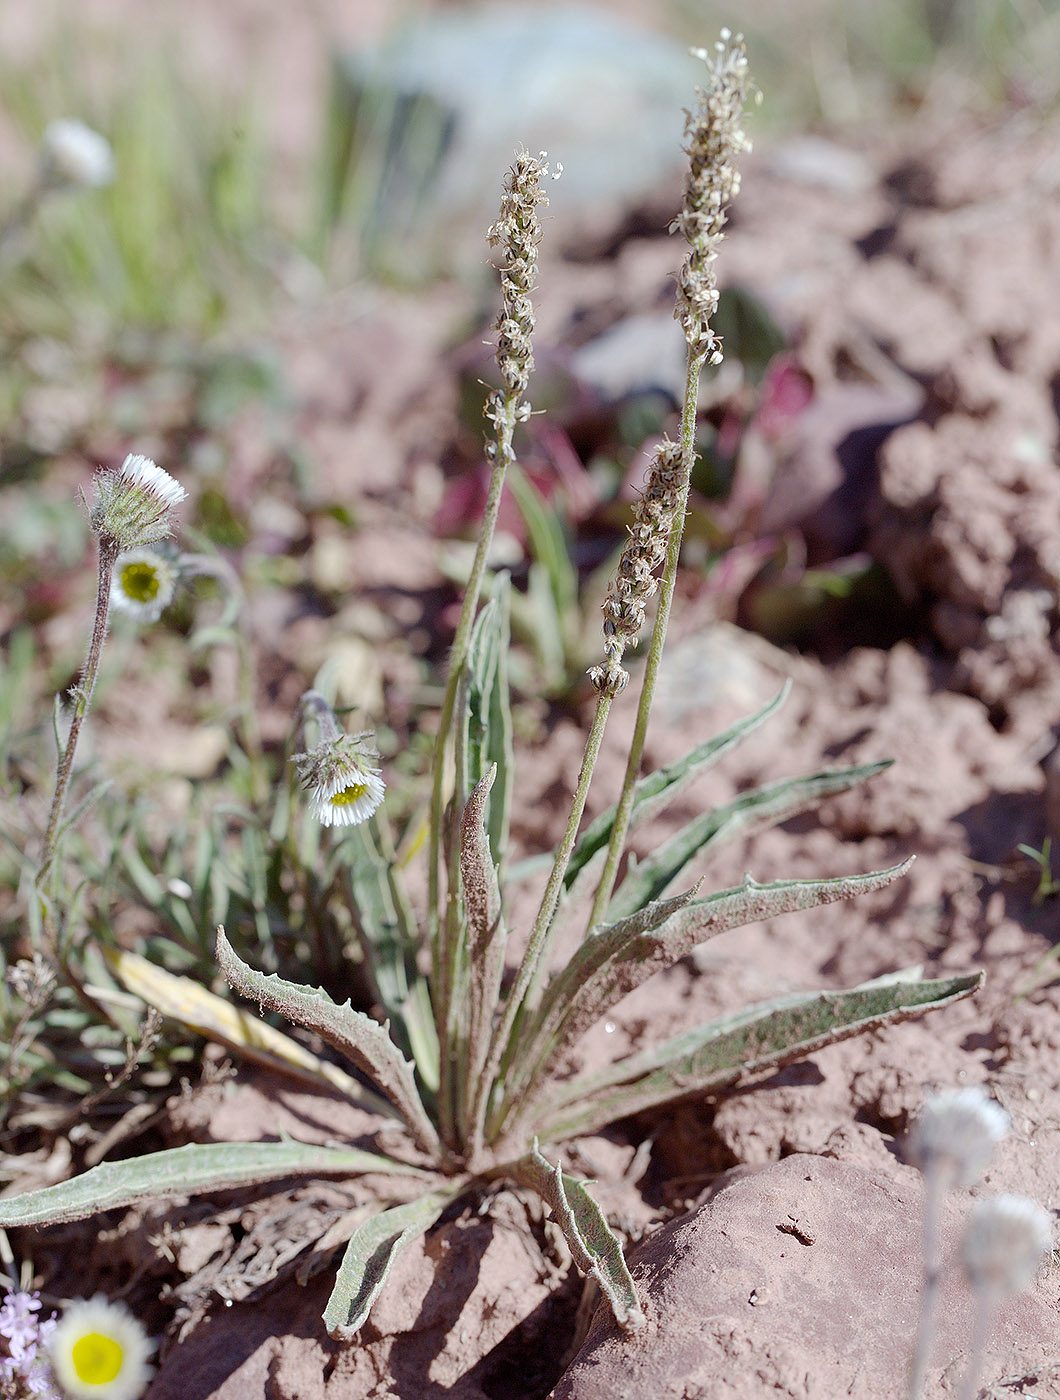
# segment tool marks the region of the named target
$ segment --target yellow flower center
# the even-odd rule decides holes
[[[354,804],[364,796],[369,790],[367,784],[361,783],[356,783],[350,785],[333,795],[330,799],[331,806],[341,807]]]
[[[123,591],[133,601],[146,604],[154,600],[159,591],[160,583],[157,569],[152,564],[141,561],[127,563],[122,569],[120,577]]]
[[[110,1336],[95,1331],[82,1336],[73,1344],[71,1355],[74,1369],[79,1380],[86,1384],[102,1386],[114,1381],[122,1370],[124,1355],[123,1347]]]

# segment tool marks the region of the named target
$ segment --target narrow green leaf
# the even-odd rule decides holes
[[[758,1005],[674,1037],[660,1045],[620,1061],[599,1073],[553,1087],[551,1100],[534,1127],[548,1141],[593,1131],[623,1116],[694,1094],[720,1090],[755,1072],[780,1067],[838,1041],[911,1019],[966,997],[982,987],[983,972],[936,980],[919,980],[919,968],[878,979],[848,990],[802,993]]]
[[[743,885],[700,900],[674,900],[678,907],[661,923],[638,931],[635,917],[607,927],[590,936],[550,986],[540,1012],[548,1016],[551,1044],[544,1062],[516,1112],[517,1124],[531,1116],[537,1093],[550,1094],[550,1087],[540,1088],[571,1045],[612,1006],[647,979],[690,953],[695,946],[731,929],[798,910],[812,908],[884,888],[905,873],[913,861],[909,859],[885,870],[823,880],[787,881],[760,884],[747,875]],[[557,1025],[555,1007],[564,1011]],[[532,1021],[529,1033],[537,1041]]]
[[[323,1318],[329,1335],[340,1341],[351,1341],[366,1319],[372,1305],[385,1283],[395,1259],[404,1247],[431,1227],[460,1188],[454,1187],[448,1191],[429,1193],[408,1203],[393,1207],[370,1218],[359,1226],[350,1238]]]
[[[398,1110],[419,1145],[434,1156],[442,1152],[436,1131],[427,1115],[415,1083],[413,1069],[390,1038],[386,1027],[352,1008],[349,1001],[338,1006],[322,989],[309,989],[281,979],[276,974],[264,975],[253,970],[236,955],[220,927],[217,934],[217,959],[226,978],[235,990],[314,1032],[345,1055],[375,1082]]]
[[[622,918],[665,894],[672,885],[688,875],[688,866],[704,852],[749,831],[775,825],[814,806],[827,797],[846,791],[891,766],[893,759],[841,769],[828,770],[759,787],[693,820],[660,846],[622,881],[607,910],[608,921]]]
[[[287,1177],[335,1174],[350,1175],[379,1172],[426,1176],[420,1169],[359,1149],[316,1146],[287,1140],[281,1142],[192,1144],[122,1161],[105,1162],[68,1181],[0,1201],[0,1225],[5,1228],[77,1220],[107,1210],[159,1198],[178,1197],[276,1181]]]
[[[631,832],[663,811],[697,777],[773,716],[785,702],[792,684],[787,681],[780,692],[759,711],[743,719],[721,734],[697,746],[681,759],[646,776],[636,784],[630,824]],[[564,880],[565,888],[571,893],[582,885],[578,877],[592,861],[606,851],[613,827],[616,809],[612,806],[599,815],[584,831],[574,849]]]
[[[553,1166],[538,1152],[536,1140],[531,1152],[506,1168],[506,1172],[538,1193],[552,1210],[577,1266],[596,1281],[607,1298],[617,1322],[625,1331],[642,1327],[645,1321],[634,1282],[626,1264],[618,1241],[612,1232],[598,1204],[585,1188],[589,1184],[563,1173],[559,1166]]]

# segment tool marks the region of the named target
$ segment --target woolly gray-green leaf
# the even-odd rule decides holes
[[[524,1032],[537,1050],[545,1049],[544,1063],[530,1064],[535,1079],[517,1107],[510,1096],[515,1123],[521,1123],[533,1113],[535,1097],[552,1092],[542,1085],[569,1047],[615,1003],[657,972],[672,965],[699,944],[733,928],[799,910],[811,908],[882,889],[905,873],[913,861],[909,859],[885,870],[822,880],[779,881],[761,885],[748,876],[743,885],[700,900],[677,900],[677,909],[656,926],[637,930],[635,917],[601,929],[584,941],[567,967],[555,978],[536,1017],[548,1016],[550,1044],[541,1046],[533,1019]],[[556,1008],[563,1010],[557,1024]]]
[[[741,720],[726,731],[698,745],[680,760],[652,772],[636,784],[630,822],[631,833],[663,811],[697,777],[773,716],[785,702],[791,687],[787,681],[780,692],[759,711]],[[612,806],[600,814],[583,832],[574,849],[564,877],[564,888],[571,893],[584,870],[607,849],[614,823],[616,808]]]
[[[362,1223],[349,1239],[333,1290],[323,1316],[329,1336],[341,1341],[350,1341],[365,1321],[372,1305],[385,1283],[395,1258],[406,1245],[430,1228],[459,1188],[443,1192],[429,1193],[410,1202],[386,1210]]]
[[[461,837],[461,876],[466,914],[468,1007],[467,1026],[467,1077],[471,1082],[465,1089],[468,1099],[474,1099],[488,1046],[502,979],[506,938],[502,915],[500,892],[485,824],[486,808],[497,770],[493,764],[468,798],[463,815]]]
[[[291,1176],[339,1174],[348,1175],[378,1172],[423,1176],[420,1169],[356,1148],[335,1148],[286,1141],[261,1143],[222,1143],[192,1144],[133,1159],[101,1163],[74,1179],[0,1201],[0,1226],[10,1227],[78,1220],[108,1209],[128,1206],[144,1200],[184,1196],[276,1181]]]
[[[469,673],[468,704],[468,785],[475,788],[494,763],[498,773],[487,806],[486,828],[495,861],[500,862],[507,850],[511,785],[514,768],[511,713],[507,666],[510,632],[510,576],[501,573],[494,582],[493,595],[476,620],[469,646],[467,665]]]
[[[634,1283],[624,1259],[621,1248],[598,1205],[586,1188],[588,1184],[563,1173],[559,1166],[552,1166],[540,1153],[535,1142],[533,1149],[522,1158],[506,1167],[506,1173],[537,1192],[551,1208],[578,1267],[596,1281],[607,1298],[618,1323],[624,1330],[633,1330],[644,1324],[644,1317]]]
[[[608,906],[607,917],[609,922],[626,916],[662,895],[686,874],[688,866],[704,852],[749,831],[775,825],[818,804],[823,799],[850,789],[892,765],[892,759],[842,769],[830,770],[761,786],[693,820],[639,863],[623,881]]]
[[[217,934],[217,957],[223,973],[233,988],[248,998],[281,1013],[291,1021],[313,1031],[346,1056],[374,1081],[395,1106],[420,1146],[436,1157],[441,1151],[437,1135],[419,1096],[410,1062],[405,1060],[385,1029],[370,1017],[354,1010],[348,1001],[339,1006],[321,989],[309,989],[279,978],[276,974],[263,975],[241,962],[220,927]]]
[[[674,1037],[660,1045],[620,1061],[597,1074],[554,1086],[548,1107],[543,1106],[534,1127],[544,1139],[555,1140],[596,1130],[622,1116],[694,1094],[719,1090],[756,1071],[777,1068],[851,1036],[905,1021],[948,1005],[973,993],[983,984],[982,972],[924,982],[916,969],[911,973],[890,975],[844,991],[802,993],[758,1005]]]

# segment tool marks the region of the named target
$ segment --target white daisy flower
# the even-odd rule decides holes
[[[40,147],[40,157],[45,179],[53,183],[98,188],[110,184],[114,177],[115,167],[113,151],[105,137],[78,119],[59,119],[48,124],[43,134]]]
[[[324,825],[357,825],[371,817],[383,800],[385,790],[371,731],[353,735],[344,735],[326,740],[307,753],[295,755],[293,760],[310,798],[310,814]]]
[[[90,517],[93,529],[101,536],[109,537],[123,550],[130,550],[155,542],[170,533],[170,510],[185,499],[187,492],[168,473],[144,456],[129,454],[118,471],[100,471],[95,478],[96,498]]]
[[[156,622],[173,597],[178,571],[166,556],[147,547],[123,552],[116,559],[112,578],[110,600],[114,609],[132,616],[143,622]]]
[[[63,1391],[73,1400],[136,1400],[143,1394],[153,1370],[149,1360],[153,1347],[142,1326],[124,1306],[97,1295],[91,1299],[75,1301],[67,1307],[49,1343],[49,1355],[54,1373]]]

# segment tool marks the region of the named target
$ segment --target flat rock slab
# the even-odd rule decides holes
[[[624,1337],[602,1307],[581,1351],[552,1393],[551,1400],[622,1400],[639,1395],[657,1400],[709,1400],[764,1396],[898,1400],[906,1394],[907,1372],[920,1306],[922,1186],[917,1172],[896,1163],[891,1173],[801,1153],[757,1170],[738,1168],[726,1175],[707,1203],[651,1236],[629,1257],[649,1318],[644,1332]],[[982,1383],[1026,1375],[1048,1377],[1060,1355],[1054,1284],[1041,1280],[1036,1291],[1009,1301],[997,1317],[988,1342]],[[955,1270],[947,1269],[927,1397],[954,1395],[963,1377],[972,1326],[973,1298]],[[967,1193],[959,1193],[945,1212],[945,1258],[953,1259],[967,1209]],[[1057,1380],[1031,1387],[1041,1397],[1060,1395]]]

